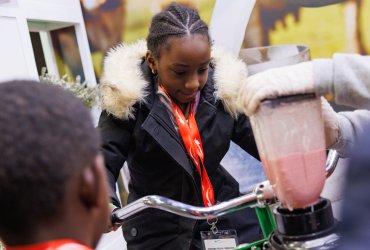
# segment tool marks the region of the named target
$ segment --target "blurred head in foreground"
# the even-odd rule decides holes
[[[14,81],[0,83],[0,213],[0,237],[8,247],[29,245],[61,239],[73,240],[89,247],[95,247],[102,233],[106,229],[108,214],[108,194],[103,159],[99,151],[100,143],[99,135],[94,126],[89,112],[83,105],[81,101],[72,94],[58,87],[31,81]]]

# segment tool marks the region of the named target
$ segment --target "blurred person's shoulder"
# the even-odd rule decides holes
[[[365,128],[360,135],[358,141],[356,141],[352,151],[351,154],[351,156],[357,158],[361,158],[363,157],[367,159],[370,159],[370,123],[365,125]],[[369,166],[370,165],[370,161],[368,161]],[[370,171],[370,166],[369,169]]]
[[[365,188],[364,190],[370,188],[370,124],[367,124],[361,134],[357,137],[358,139],[354,144],[351,151],[349,158],[349,166],[347,172],[347,186],[351,189],[347,192],[353,192],[360,185],[362,189]]]

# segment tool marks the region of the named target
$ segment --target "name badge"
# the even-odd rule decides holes
[[[237,237],[236,230],[217,230],[217,232],[207,231],[201,231],[201,238],[204,250],[225,250],[232,249],[236,248],[237,244]]]

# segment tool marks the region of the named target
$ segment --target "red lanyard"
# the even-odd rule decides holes
[[[178,106],[172,99],[162,85],[160,83],[160,86],[165,93],[170,98],[171,102],[179,129],[182,140],[191,159],[200,175],[202,188],[202,195],[203,201],[205,206],[211,206],[215,204],[214,191],[206,170],[204,164],[204,156],[201,139],[195,118],[193,108],[194,102],[191,103],[187,122],[181,110]]]
[[[53,250],[63,249],[84,250],[92,250],[91,248],[78,243],[76,241],[70,240],[65,240],[61,239],[63,240],[54,240],[46,242],[35,244],[22,246],[10,247],[10,246],[5,248],[8,250]]]

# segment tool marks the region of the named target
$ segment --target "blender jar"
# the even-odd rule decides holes
[[[257,113],[251,117],[252,127],[259,152],[266,175],[274,189],[276,195],[284,207],[291,209],[296,208],[303,208],[314,204],[318,201],[325,182],[325,164],[326,158],[324,130],[321,109],[321,99],[313,94],[303,94],[267,100],[262,102]]]

